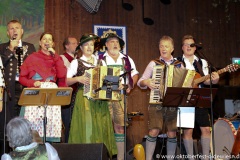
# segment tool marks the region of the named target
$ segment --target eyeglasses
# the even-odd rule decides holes
[[[188,47],[195,47],[194,44],[195,43],[187,44],[189,43],[184,43],[183,46]]]

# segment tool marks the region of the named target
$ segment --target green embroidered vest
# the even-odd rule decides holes
[[[18,151],[20,150],[15,150],[9,153],[9,154],[13,160],[48,160],[47,152],[46,150],[46,146],[43,144],[38,144],[37,146],[28,150]]]

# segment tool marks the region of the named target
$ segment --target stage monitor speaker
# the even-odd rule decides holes
[[[52,145],[57,151],[60,159],[63,160],[108,160],[109,158],[108,152],[106,147],[103,143],[85,144],[76,144],[58,143],[53,143]]]

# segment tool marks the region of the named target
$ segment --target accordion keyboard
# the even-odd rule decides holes
[[[84,94],[86,94],[90,92],[90,84],[86,85],[84,85]],[[89,78],[90,80],[91,78],[91,74],[87,72],[85,72],[85,77]]]
[[[157,87],[157,88],[151,90],[150,95],[150,99],[149,103],[152,104],[160,104],[160,100],[162,99],[160,91],[162,90],[162,86],[161,85],[164,78],[164,66],[160,65],[162,66],[159,65],[158,66],[154,66],[153,74],[152,77],[154,78],[154,82]]]
[[[150,94],[150,98],[149,103],[152,104],[161,104],[161,102],[164,98],[164,97],[167,87],[187,87],[187,88],[191,87],[191,85],[193,81],[195,75],[195,71],[191,70],[181,69],[183,68],[177,68],[172,65],[164,66],[166,65],[156,65],[158,66],[154,66],[152,79],[155,79],[155,85],[157,86],[156,88],[151,90]]]

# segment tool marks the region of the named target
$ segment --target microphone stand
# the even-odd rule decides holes
[[[119,77],[123,77],[124,83],[123,93],[124,95],[124,141],[125,139],[124,148],[124,160],[127,160],[127,153],[126,155],[127,151],[126,153],[127,146],[126,148],[127,144],[126,146],[127,142],[126,137],[127,131],[126,133],[127,128],[126,126],[127,116],[127,112],[126,114],[127,110],[126,108],[127,106],[126,101],[127,97],[126,92],[127,87],[126,86],[126,81],[127,73],[130,72],[132,72],[130,71],[132,70],[128,71],[119,76]]]
[[[127,73],[131,72],[134,69],[129,70],[131,71],[127,71],[120,75],[119,78],[122,77],[123,77],[124,83],[124,87],[122,91],[124,92],[122,92],[124,95],[124,102],[123,100],[124,104],[124,142],[125,140],[124,147],[124,160],[127,160],[126,147],[127,149],[126,144],[126,127],[127,115],[126,110],[127,112],[126,107],[126,79]],[[101,90],[106,90],[107,92],[111,92],[113,88],[116,88],[116,85],[120,84],[118,83],[120,82],[116,83],[117,82],[107,80],[107,75],[103,81],[103,83],[102,87],[100,87],[94,90],[94,93],[96,93],[100,91]],[[109,77],[113,77],[115,76],[111,76]],[[115,85],[115,87],[112,86]]]
[[[211,67],[216,71],[217,71],[216,67],[213,66],[213,65],[209,60],[203,53],[204,52],[199,51],[199,48],[198,50],[197,48],[195,53],[199,56],[199,58],[205,59],[208,63],[209,65],[207,66]],[[210,71],[210,70],[209,69],[209,71]],[[210,73],[211,75],[211,72]]]
[[[212,72],[211,65],[209,66],[210,78],[210,97],[211,95],[210,99],[211,103],[210,101],[211,107],[210,105],[211,111],[211,119],[212,133],[212,142],[213,152],[212,154],[214,157],[215,153],[215,147],[214,132],[214,127],[213,112],[213,101],[212,86],[212,77],[211,76]]]
[[[212,134],[211,133],[212,137],[211,135],[212,141],[212,147],[213,149],[212,154],[214,157],[215,153],[215,147],[214,132],[214,127],[213,112],[213,100],[212,85],[212,76],[211,78],[212,70],[212,66],[214,70],[217,71],[217,70],[208,59],[203,53],[203,52],[198,51],[200,50],[196,50],[196,53],[201,57],[207,61],[209,65],[208,66],[209,72],[210,74],[209,79],[210,77],[210,101],[211,107],[210,105],[211,118]]]

